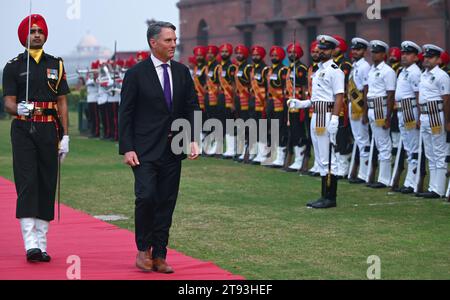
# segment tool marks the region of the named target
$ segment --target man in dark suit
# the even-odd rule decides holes
[[[119,116],[119,153],[124,156],[124,163],[132,167],[135,178],[135,234],[138,251],[136,266],[140,269],[147,272],[154,271],[162,273],[173,273],[173,269],[166,262],[167,247],[172,217],[176,202],[180,180],[181,166],[181,161],[186,158],[186,154],[174,154],[171,145],[175,132],[171,131],[172,122],[178,119],[186,119],[194,127],[194,111],[199,110],[198,104],[192,79],[187,67],[172,60],[175,52],[176,44],[175,26],[166,22],[154,22],[149,25],[147,33],[147,38],[152,53],[150,57],[127,71],[123,83]],[[199,148],[191,132],[191,138],[189,159],[196,159],[199,154]]]

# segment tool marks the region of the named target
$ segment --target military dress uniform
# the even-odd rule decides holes
[[[97,80],[99,86],[97,102],[100,117],[102,132],[102,139],[110,139],[112,132],[110,116],[110,105],[108,101],[110,95],[109,91],[113,86],[113,80],[110,73],[107,64],[102,64],[99,71],[99,76]]]
[[[294,155],[294,161],[287,168],[288,171],[298,171],[302,168],[307,149],[308,141],[310,140],[309,127],[307,126],[309,123],[309,113],[308,109],[289,109],[289,139],[290,143],[288,146]],[[286,91],[288,97],[293,97],[299,99],[304,99],[308,93],[308,67],[300,61],[300,60],[303,55],[303,50],[299,44],[291,44],[286,48],[289,54],[294,48],[296,56],[295,61],[290,63]],[[295,95],[294,92],[294,75],[295,77]]]
[[[221,115],[220,108],[218,105],[219,87],[220,89],[219,68],[220,66],[215,58],[219,51],[218,47],[210,44],[207,48],[207,53],[210,53],[214,58],[208,61],[207,64],[206,74],[207,74],[206,84],[207,88],[207,93],[205,96],[205,106],[207,113],[208,118],[219,119],[220,121]],[[216,155],[218,150],[222,151],[223,148],[219,149],[218,138],[217,136],[213,139],[207,136],[207,146],[206,144],[207,149],[206,154],[210,156]]]
[[[314,74],[318,69],[318,63],[314,62],[309,66],[308,71],[308,93],[307,97],[309,100],[312,94],[312,79]],[[314,162],[312,167],[308,170],[307,174],[311,175],[312,176],[320,176],[318,158],[314,156]],[[311,156],[312,142],[311,138],[310,138],[306,149],[305,158],[308,162],[308,158]],[[309,127],[310,129],[310,117],[311,119],[313,111],[312,106],[309,110],[309,119],[306,120],[309,121],[308,129]],[[315,40],[311,45],[311,53],[314,48],[316,48],[318,44]]]
[[[369,126],[361,121],[364,111],[364,85],[367,81],[370,68],[369,64],[364,57],[363,57],[353,63],[347,86],[348,108],[350,123],[355,145],[358,149],[359,155],[359,168],[356,180],[351,178],[350,177],[349,183],[362,183],[367,181],[367,175],[369,160],[370,147]],[[352,49],[367,49],[369,46],[369,42],[361,38],[355,37],[357,38],[352,39]]]
[[[218,48],[221,52],[223,48],[227,48],[230,57],[227,59],[222,58],[218,68],[220,88],[219,95],[220,115],[220,119],[225,132],[226,151],[223,153],[222,157],[226,159],[233,159],[237,153],[236,148],[236,129],[231,132],[227,132],[226,124],[226,120],[234,120],[235,118],[234,114],[235,110],[235,97],[234,90],[236,67],[231,61],[231,55],[233,52],[233,48],[231,44],[225,43]]]
[[[419,84],[421,75],[421,71],[415,63],[410,66],[402,68],[398,76],[397,81],[395,97],[397,112],[398,123],[403,147],[406,151],[408,164],[406,177],[404,182],[403,187],[400,191],[404,193],[413,193],[416,186],[416,173],[418,169],[419,137],[419,130],[417,129],[418,113],[416,94],[419,92]],[[421,48],[416,44],[410,41],[404,41],[402,44],[402,52],[413,52],[417,54],[421,52]]]
[[[18,105],[17,114],[11,125],[11,136],[14,178],[17,194],[16,218],[20,219],[21,228],[28,260],[49,262],[50,258],[47,254],[47,234],[49,227],[49,222],[54,220],[55,200],[58,172],[59,148],[61,139],[68,145],[68,136],[64,136],[64,129],[60,120],[58,111],[57,98],[70,93],[66,78],[63,60],[46,53],[41,49],[31,49],[30,54],[26,51],[8,62],[3,71],[3,96],[15,96]],[[29,19],[27,16],[19,26],[19,35],[22,45],[26,46],[26,42],[29,32]],[[48,31],[47,26],[42,16],[38,15],[31,15],[31,24],[39,26],[47,37]],[[26,115],[19,113],[19,107],[27,100],[33,106]],[[26,99],[27,71],[27,63],[29,55],[29,90],[28,99]]]
[[[391,142],[390,130],[384,128],[386,119],[392,118],[388,113],[388,92],[395,92],[396,82],[396,74],[392,68],[383,61],[377,65],[372,65],[368,75],[368,79],[366,85],[368,86],[367,101],[369,123],[371,128],[375,145],[379,153],[378,158],[380,167],[378,179],[377,183],[371,185],[371,187],[377,188],[389,186],[391,177],[392,140]],[[381,41],[374,40],[370,43],[372,48],[371,52],[386,52],[388,48],[387,44]]]
[[[257,156],[250,162],[253,164],[261,164],[266,160],[269,153],[268,144],[269,140],[267,135],[266,141],[260,140],[260,132],[259,128],[261,120],[266,119],[266,111],[268,87],[267,77],[270,67],[265,64],[264,59],[266,52],[263,47],[256,45],[251,48],[251,53],[258,53],[262,58],[261,62],[254,63],[252,67],[251,76],[251,87],[252,95],[250,99],[250,111],[258,125],[258,131]]]
[[[284,65],[282,61],[285,57],[285,53],[284,49],[278,46],[273,46],[270,51],[270,54],[277,51],[280,62],[272,65],[267,75],[268,77],[268,104],[266,108],[268,123],[269,133],[272,134],[270,130],[272,120],[279,120],[279,137],[275,160],[270,165],[272,168],[280,168],[284,166],[287,150],[288,138],[287,117],[286,110],[287,112],[286,101],[288,97],[286,93],[286,84],[289,71],[289,68]]]
[[[238,62],[237,69],[235,73],[235,102],[237,117],[241,119],[245,122],[251,118],[250,112],[250,100],[251,94],[250,90],[251,86],[251,79],[252,65],[247,63],[247,59],[249,55],[249,49],[243,45],[237,45],[235,48],[235,54],[242,54],[244,58],[243,61]],[[245,141],[243,150],[241,154],[238,158],[238,162],[243,162],[245,158],[246,153],[249,152],[249,161],[252,161],[256,155],[256,143],[249,146],[250,139],[248,129],[245,133]]]
[[[428,198],[438,198],[445,195],[445,176],[447,172],[446,156],[447,152],[446,133],[445,129],[446,123],[446,117],[444,113],[444,105],[449,105],[444,100],[444,96],[448,98],[450,94],[450,78],[439,66],[435,66],[432,70],[426,69],[422,74],[420,79],[419,90],[420,120],[421,125],[420,130],[423,140],[425,152],[428,162],[430,176],[428,193],[423,193],[418,195]],[[431,44],[423,45],[423,49],[425,57],[430,57],[439,56],[443,49]]]
[[[311,135],[314,148],[314,154],[318,159],[319,167],[319,171],[322,178],[322,193],[321,198],[314,202],[310,202],[306,205],[313,208],[325,208],[336,207],[337,185],[337,177],[338,169],[336,155],[332,144],[336,145],[336,138],[339,122],[339,116],[333,114],[336,103],[336,96],[345,94],[345,77],[344,73],[334,62],[332,58],[327,61],[323,61],[318,65],[318,69],[313,76],[312,81],[312,92],[311,99],[300,101],[296,99],[289,101],[289,108],[305,108],[312,105],[314,109],[311,121]],[[316,38],[321,49],[334,49],[339,43],[335,38],[325,35],[321,35]]]
[[[91,64],[91,69],[86,82],[87,101],[88,107],[88,117],[90,137],[99,137],[100,133],[100,120],[97,102],[98,95],[98,91],[99,87],[96,81],[99,66],[99,62],[97,61]]]
[[[348,176],[351,156],[353,145],[352,131],[350,125],[349,118],[347,93],[344,94],[344,105],[339,117],[339,128],[337,136],[337,141],[336,150],[338,162],[338,175],[341,179]],[[343,38],[335,35],[333,37],[339,41],[340,54],[333,58],[335,63],[345,73],[345,86],[347,91],[350,73],[352,69],[352,64],[349,59],[345,56],[348,46]]]
[[[193,51],[195,56],[196,61],[193,71],[192,75],[197,98],[200,108],[202,112],[202,130],[205,121],[208,119],[207,114],[205,100],[207,92],[206,79],[207,81],[207,66],[205,61],[197,61],[196,57],[200,56],[201,57],[205,58],[207,50],[206,47],[201,46],[197,46]],[[203,145],[203,141],[205,137],[205,132],[202,131],[201,134],[202,148],[206,151],[206,145],[207,144]]]

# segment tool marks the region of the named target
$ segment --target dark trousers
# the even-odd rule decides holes
[[[95,102],[91,103],[88,103],[88,112],[89,110],[88,117],[89,129],[91,136],[96,137],[98,137],[100,133],[100,120],[98,108],[98,104]]]
[[[110,119],[110,112],[109,114],[110,108],[110,104],[112,103],[106,103],[104,104],[98,105],[98,109],[99,109],[102,131],[103,131],[102,138],[106,139],[110,138],[111,134],[111,129],[110,124],[111,126]]]
[[[13,120],[11,127],[11,134],[14,178],[18,197],[16,211],[16,218],[36,218],[47,221],[54,220],[55,191],[56,192],[58,165],[58,141],[56,127],[54,123],[34,123],[17,120]]]
[[[279,122],[279,140],[278,142],[280,147],[286,147],[288,142],[288,137],[287,116],[285,111],[277,112],[276,112],[272,110],[268,110],[267,117],[268,115],[268,129],[270,133],[269,135],[271,136],[271,124],[273,120],[278,120]],[[270,137],[269,140],[270,142]]]
[[[181,169],[181,160],[175,157],[170,149],[170,144],[168,143],[166,150],[160,159],[150,162],[141,162],[140,166],[133,168],[133,172],[135,177],[135,193],[136,197],[135,206],[135,234],[136,244],[139,251],[145,251],[152,247],[152,254],[153,258],[165,258],[167,253],[167,248],[169,236],[169,232],[172,222],[172,217],[175,207],[179,188]]]
[[[118,115],[119,103],[117,102],[112,102],[107,104],[108,116],[108,117],[110,132],[109,138],[113,139],[118,142]]]
[[[305,116],[305,120],[301,121],[300,118],[300,112],[296,112],[292,113],[289,113],[289,122],[290,124],[289,129],[290,139],[290,143],[289,147],[292,148],[296,146],[302,147],[308,144],[309,132],[309,127],[307,127],[306,117],[307,118],[309,118],[309,116]]]

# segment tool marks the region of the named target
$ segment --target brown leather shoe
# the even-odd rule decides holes
[[[174,271],[167,263],[165,259],[161,258],[156,258],[154,259],[153,260],[153,269],[155,272],[168,274],[170,273],[174,273]]]
[[[151,258],[150,252],[149,250],[147,251],[139,251],[136,258],[136,267],[145,272],[152,272],[153,268],[153,262]]]

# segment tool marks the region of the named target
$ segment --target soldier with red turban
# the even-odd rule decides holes
[[[287,111],[286,100],[290,97],[286,92],[286,85],[289,68],[284,65],[283,61],[286,55],[284,49],[278,46],[271,46],[270,53],[272,64],[268,74],[268,97],[267,116],[269,121],[268,128],[272,128],[270,124],[272,120],[279,120],[279,140],[277,141],[276,156],[275,160],[271,163],[270,167],[275,168],[282,168],[284,165],[286,156],[288,139],[287,116],[286,109]]]
[[[308,123],[309,125],[309,109],[290,109],[288,122],[289,126],[289,139],[290,143],[288,147],[289,152],[293,154],[294,160],[288,167],[286,171],[296,172],[302,169],[307,146],[310,138]],[[299,43],[294,44],[290,43],[287,48],[288,57],[290,62],[288,80],[286,81],[287,85],[287,93],[290,98],[306,99],[308,88],[308,69],[306,65],[302,63],[300,59],[303,57],[303,50]],[[294,92],[294,80],[295,82],[295,95]]]
[[[11,125],[11,136],[15,183],[18,197],[17,202],[16,216],[20,221],[27,260],[33,262],[49,262],[51,258],[47,253],[47,234],[49,227],[49,222],[54,219],[54,207],[59,163],[64,160],[69,151],[67,95],[70,91],[66,79],[66,75],[62,59],[55,57],[44,52],[43,47],[48,37],[48,29],[45,19],[40,15],[34,14],[23,19],[18,28],[18,35],[20,43],[28,49],[7,63],[3,71],[3,95],[5,103],[5,111],[15,117]]]

